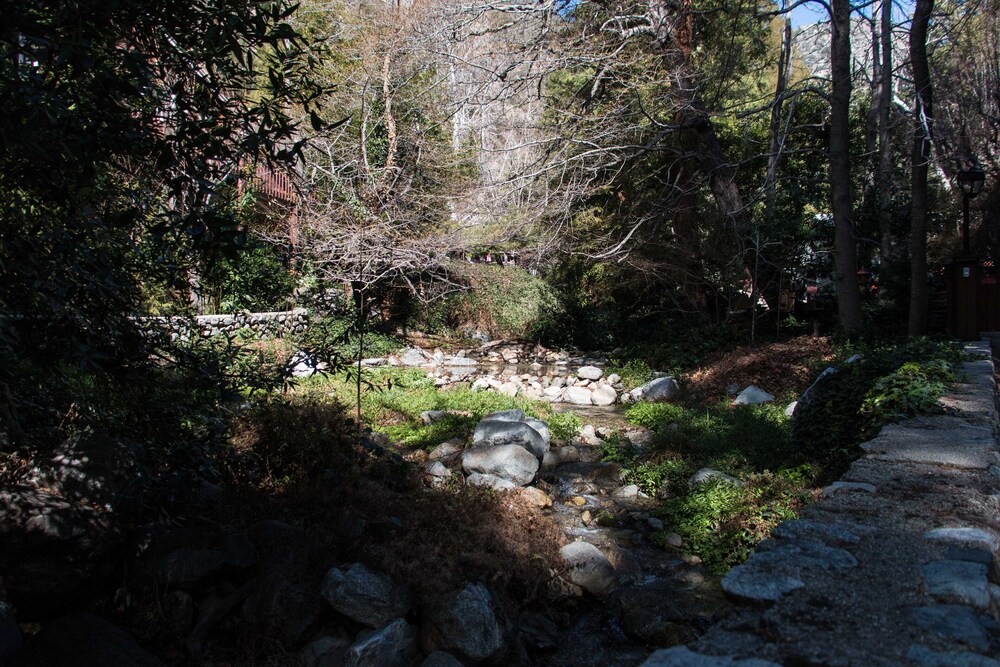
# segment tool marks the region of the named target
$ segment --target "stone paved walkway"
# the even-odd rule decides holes
[[[945,415],[917,418],[883,428],[878,437],[862,446],[867,454],[852,465],[840,482],[824,489],[823,498],[803,512],[799,519],[782,524],[745,564],[735,568],[722,580],[726,594],[740,602],[734,612],[719,622],[694,644],[655,652],[643,667],[692,666],[846,665],[859,666],[894,665],[1000,667],[1000,586],[1000,567],[995,558],[1000,542],[1000,457],[997,444],[996,382],[988,342],[969,344],[968,348],[978,359],[964,364],[962,382],[942,401],[953,411]]]

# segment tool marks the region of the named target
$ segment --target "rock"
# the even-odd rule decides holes
[[[204,580],[217,576],[227,569],[247,569],[256,563],[256,553],[252,544],[245,535],[235,533],[226,536],[220,549],[180,548],[168,554],[157,563],[155,576],[160,584],[170,587],[191,590]]]
[[[299,350],[293,354],[287,364],[287,366],[293,377],[308,377],[323,370],[323,364],[313,355],[305,351]]]
[[[692,487],[705,483],[713,479],[717,479],[737,487],[741,487],[745,484],[743,481],[716,470],[708,468],[702,468],[695,473],[688,481],[689,486]]]
[[[420,415],[421,422],[425,425],[430,425],[443,419],[450,414],[444,410],[429,410],[427,411],[423,411]]]
[[[546,453],[542,463],[543,467],[549,470],[564,463],[568,463],[580,461],[580,453],[578,448],[572,445],[567,445],[551,450]]]
[[[450,367],[473,367],[478,365],[477,360],[462,356],[449,356],[444,359],[443,365]]]
[[[563,396],[563,401],[577,405],[592,405],[592,398],[591,391],[585,387],[571,386],[564,391]]]
[[[436,478],[447,478],[451,476],[451,472],[440,460],[434,460],[425,466],[425,474],[429,475]]]
[[[638,486],[634,484],[630,484],[622,487],[614,491],[613,495],[615,498],[630,499],[634,499],[642,497],[645,497]]]
[[[402,365],[409,366],[421,366],[428,363],[429,358],[424,351],[417,348],[409,348],[400,356],[399,360]]]
[[[363,633],[359,639],[346,650],[345,667],[410,667],[415,662],[417,655],[416,637],[413,629],[404,619],[400,618],[377,630]]]
[[[654,379],[639,387],[630,392],[632,396],[635,400],[643,400],[649,402],[664,402],[670,400],[676,393],[679,389],[678,384],[674,378],[668,376]]]
[[[475,472],[466,477],[466,484],[470,486],[489,488],[497,490],[507,490],[519,488],[519,486],[509,480],[490,474],[486,474]]]
[[[859,527],[853,524],[837,523],[826,521],[817,521],[806,519],[798,519],[781,522],[773,531],[772,536],[787,540],[818,539],[824,542],[846,545],[855,545],[860,543],[860,537],[858,533]]]
[[[547,422],[539,419],[529,418],[523,422],[539,433],[546,444],[551,444],[551,434]]]
[[[298,643],[300,639],[304,638],[322,612],[321,600],[313,588],[294,581],[289,572],[281,568],[277,568],[264,577],[259,587],[250,593],[243,603],[242,612],[244,620],[251,626],[278,631],[289,643]]]
[[[5,564],[4,581],[10,601],[21,614],[56,613],[65,608],[67,598],[83,591],[94,582],[110,574],[118,564],[117,553],[124,540],[111,512],[24,486],[19,485],[0,489],[0,534]]]
[[[432,651],[421,664],[420,667],[464,667],[462,663],[451,654],[443,651]]]
[[[990,592],[986,564],[954,560],[942,560],[922,565],[923,584],[925,593],[941,601],[968,605],[983,610],[988,609],[990,602]]]
[[[662,520],[656,517],[646,517],[646,523],[649,528],[655,531],[663,530],[664,524]]]
[[[391,580],[388,576],[370,570],[362,564],[354,563],[346,569],[334,568],[328,571],[322,584],[322,596],[335,610],[362,624],[372,627],[382,626],[392,619],[405,615],[409,610],[411,603],[409,591]]]
[[[588,365],[589,366],[584,366],[578,369],[577,374],[578,377],[583,379],[595,381],[600,379],[603,375],[602,369]]]
[[[800,579],[791,576],[760,571],[749,565],[745,564],[733,568],[722,578],[722,588],[729,595],[737,599],[752,602],[775,602],[788,593],[805,585]]]
[[[683,538],[678,534],[674,532],[669,532],[665,537],[665,544],[671,547],[676,548],[681,548],[683,545]]]
[[[829,497],[842,492],[852,492],[877,493],[877,488],[869,483],[836,481],[822,489],[821,494],[822,497]]]
[[[342,639],[327,636],[314,640],[302,649],[298,655],[300,667],[342,667],[346,660],[349,643]]]
[[[163,662],[143,648],[124,630],[101,618],[85,612],[73,612],[44,625],[42,629],[30,642],[18,657],[20,664],[29,665],[69,667],[92,667],[98,665],[127,665],[131,667],[162,667]]]
[[[581,521],[585,526],[589,526],[592,519],[592,513],[588,510],[583,511],[580,516]]]
[[[758,404],[773,401],[775,396],[760,389],[752,385],[741,391],[733,401],[732,405],[747,405]]]
[[[511,382],[505,382],[499,387],[498,392],[503,395],[512,398],[517,396],[518,392],[518,386]]]
[[[671,577],[667,578],[653,578],[638,585],[626,587],[620,591],[612,603],[621,618],[622,628],[627,635],[647,646],[671,646],[692,641],[695,637],[695,629],[705,627],[728,603],[715,580],[704,578]]]
[[[460,441],[456,440],[449,440],[437,446],[430,452],[429,457],[432,460],[437,460],[446,459],[463,451],[463,448]]]
[[[519,492],[519,496],[532,506],[540,508],[552,507],[553,502],[552,498],[542,490],[535,487],[522,487]]]
[[[0,602],[0,664],[9,664],[13,657],[23,648],[23,638],[12,608],[4,602]]]
[[[618,395],[614,388],[606,384],[599,384],[593,389],[591,398],[594,405],[603,406],[614,404],[616,402]]]
[[[994,552],[1000,549],[1000,542],[994,534],[980,528],[972,527],[943,527],[933,529],[925,533],[924,537],[929,540],[972,544]]]
[[[589,463],[581,461],[574,463],[569,463],[562,465],[546,475],[546,479],[554,481],[566,495],[577,494],[587,494],[612,492],[621,486],[623,473],[620,466],[616,463]]]
[[[613,385],[617,385],[621,380],[620,375],[616,374],[611,374],[606,377],[608,384]]]
[[[921,667],[1000,667],[1000,661],[978,654],[967,652],[934,652],[921,645],[913,644],[908,649],[906,657]]]
[[[908,610],[909,616],[914,623],[925,631],[964,643],[974,650],[984,652],[990,649],[992,635],[997,631],[997,624],[993,619],[969,607],[962,605],[938,605],[934,606],[914,607]]]
[[[541,434],[531,426],[524,422],[483,420],[476,426],[473,436],[473,447],[493,447],[503,445],[518,445],[534,455],[540,462],[549,448],[549,444]]]
[[[798,403],[798,401],[793,401],[787,405],[785,409],[784,414],[786,417],[791,418],[794,416]]]
[[[472,383],[471,388],[472,391],[479,391],[486,390],[490,388],[490,383],[488,379],[484,378],[478,378]]]
[[[426,616],[421,639],[422,646],[426,652],[445,651],[454,655],[464,663],[474,665],[485,662],[495,662],[501,658],[506,650],[504,634],[495,612],[492,596],[482,584],[470,583],[459,592],[447,597],[434,606]]]
[[[743,659],[726,656],[713,656],[696,653],[683,646],[678,646],[673,648],[657,650],[639,667],[781,667],[778,663],[752,658]]]
[[[608,559],[602,554],[598,548],[586,542],[578,541],[566,545],[559,551],[569,568],[569,575],[570,581],[596,597],[602,598],[606,596],[615,585],[616,580],[614,568]]]
[[[622,433],[623,437],[634,447],[641,449],[648,447],[652,442],[654,435],[653,431],[647,428],[641,427],[632,427],[626,430]]]
[[[480,473],[493,475],[512,482],[519,486],[527,485],[533,480],[540,466],[539,458],[520,445],[509,444],[487,447],[476,447],[463,451],[462,456],[463,469],[468,473]]]

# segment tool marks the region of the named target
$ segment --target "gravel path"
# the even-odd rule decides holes
[[[977,360],[964,363],[962,382],[942,402],[950,409],[947,415],[917,418],[885,427],[875,439],[863,445],[866,455],[852,465],[840,481],[823,490],[823,498],[805,510],[798,520],[785,523],[745,564],[733,569],[722,581],[727,595],[739,601],[734,611],[691,645],[658,651],[645,662],[643,667],[741,665],[829,665],[860,666],[895,665],[1000,667],[1000,586],[1000,568],[995,557],[1000,545],[1000,462],[997,443],[996,381],[988,341],[967,346]]]

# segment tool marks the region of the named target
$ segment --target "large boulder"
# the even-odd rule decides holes
[[[18,657],[20,665],[57,665],[61,667],[91,667],[97,665],[127,665],[137,667],[162,667],[163,663],[156,657],[142,648],[128,632],[101,618],[85,612],[74,612],[46,624]]]
[[[403,619],[399,618],[379,629],[362,633],[358,640],[347,649],[344,667],[412,667],[417,657],[416,634],[411,626]]]
[[[111,573],[118,564],[124,540],[111,512],[89,505],[73,501],[25,486],[13,486],[0,491],[0,567],[3,571],[10,602],[18,609],[23,621],[35,615],[47,615],[65,608],[67,597],[79,594],[96,582]]]
[[[605,406],[613,404],[616,402],[618,396],[616,390],[608,384],[599,384],[591,392],[591,399],[594,405],[601,406]]]
[[[475,472],[468,475],[466,479],[466,484],[470,486],[487,488],[491,488],[495,490],[509,490],[521,487],[506,479],[490,474],[486,474]]]
[[[643,400],[649,402],[663,402],[668,401],[676,394],[679,389],[679,385],[673,377],[668,377],[657,378],[650,381],[640,387],[635,389],[631,392],[631,396],[636,400]]]
[[[463,468],[468,474],[477,473],[492,475],[509,481],[519,486],[527,485],[533,480],[540,466],[539,458],[520,445],[507,444],[488,447],[476,447],[464,451],[462,455],[462,462]]]
[[[512,409],[510,410],[500,411],[492,413],[484,417],[482,421],[496,421],[519,422],[524,421],[526,416],[523,410],[517,409]]]
[[[571,581],[584,590],[596,597],[602,598],[606,596],[616,584],[616,577],[614,567],[598,548],[586,542],[578,541],[563,546],[560,552],[568,567],[568,574]]]
[[[409,366],[421,366],[430,363],[430,356],[425,352],[417,348],[409,348],[400,356],[399,360],[402,365]]]
[[[593,405],[592,393],[587,387],[572,386],[565,389],[563,396],[563,401],[577,405]]]
[[[406,588],[397,584],[386,575],[372,571],[360,563],[354,563],[345,569],[333,568],[327,573],[322,584],[322,597],[337,611],[360,623],[373,627],[381,627],[391,620],[406,615],[411,605],[411,596]]]
[[[578,369],[577,376],[582,379],[597,381],[603,376],[603,371],[595,366],[587,365]]]
[[[535,428],[524,422],[488,420],[482,420],[476,427],[473,437],[473,447],[489,447],[512,444],[521,446],[541,460],[549,449],[549,444],[545,439]]]
[[[502,657],[506,649],[503,630],[495,612],[492,596],[482,584],[467,584],[461,591],[442,600],[426,614],[421,640],[425,652],[440,651],[449,652],[466,664],[474,665],[486,662],[495,662]]]

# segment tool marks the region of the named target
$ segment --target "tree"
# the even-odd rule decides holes
[[[928,312],[927,247],[928,186],[928,172],[933,136],[933,95],[927,51],[927,33],[935,0],[916,0],[910,33],[910,55],[914,88],[913,139],[911,157],[910,263],[910,302],[908,324],[909,335],[923,335],[926,330]]]
[[[835,278],[840,326],[847,331],[856,330],[862,323],[860,297],[856,283],[857,253],[854,229],[850,168],[850,105],[852,85],[850,32],[852,7],[849,0],[831,0],[831,47],[830,51],[832,82],[830,97],[831,112],[829,150],[830,155],[829,176],[831,191],[831,206],[835,227]]]
[[[232,0],[153,2],[131,0],[3,2],[4,22],[0,36],[0,210],[0,307],[6,316],[0,322],[0,348],[49,362],[63,360],[102,367],[141,358],[142,341],[129,318],[140,306],[143,282],[180,276],[187,257],[230,247],[239,230],[226,205],[241,163],[290,163],[301,156],[302,144],[290,111],[294,105],[310,109],[319,90],[308,77],[315,55],[286,21],[294,7],[288,2]]]

